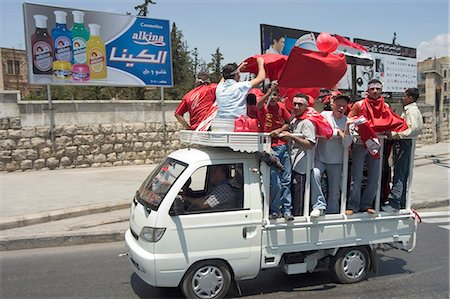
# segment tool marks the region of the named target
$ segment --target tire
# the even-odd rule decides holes
[[[367,277],[371,262],[369,253],[366,248],[362,247],[350,247],[348,248],[342,248],[338,250],[337,254],[333,257],[331,265],[331,271],[333,276],[338,282],[346,284],[355,283],[365,279]]]
[[[231,282],[231,274],[229,269],[223,262],[217,261],[202,261],[192,266],[188,271],[182,280],[181,287],[183,293],[186,298],[201,298],[199,299],[223,298],[228,292]]]

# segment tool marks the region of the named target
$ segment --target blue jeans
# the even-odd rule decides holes
[[[396,141],[393,147],[394,163],[394,175],[392,183],[392,187],[390,192],[388,196],[389,205],[397,209],[405,207],[406,203],[406,196],[407,182],[409,175],[410,162],[412,146],[412,140],[408,139]]]
[[[355,212],[364,211],[369,208],[373,208],[373,206],[379,184],[378,179],[380,168],[380,161],[370,155],[363,145],[355,144],[352,150],[352,158],[351,175],[352,179],[350,200],[347,207]],[[361,193],[361,186],[363,175],[364,162],[366,162],[368,174],[366,185],[362,194]]]
[[[291,178],[291,172],[292,170],[288,146],[286,145],[281,145],[272,147],[273,152],[275,156],[279,158],[281,163],[285,167],[282,172],[273,165],[271,167],[271,193],[272,203],[270,208],[271,212],[277,212],[281,210],[282,214],[287,211],[291,211],[292,207],[291,186],[290,188]]]
[[[316,160],[315,163],[315,167],[313,170],[313,178],[316,183],[311,182],[312,197],[313,207],[314,209],[314,199],[317,198],[318,209],[322,209],[326,208],[326,213],[331,213],[335,214],[340,212],[339,208],[340,198],[340,190],[342,178],[342,174],[343,164],[332,164],[326,163]],[[320,186],[321,178],[325,170],[327,171],[328,187],[328,197],[326,201],[323,198],[323,194],[321,188],[318,188],[314,185]]]

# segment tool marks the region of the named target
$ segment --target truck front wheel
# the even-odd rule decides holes
[[[338,281],[345,284],[354,283],[358,282],[366,278],[370,267],[370,256],[367,251],[364,247],[350,247],[348,248],[341,248],[333,258],[332,260],[331,267],[333,277]]]
[[[182,291],[186,298],[193,298],[210,299],[223,298],[227,293],[231,283],[231,275],[229,269],[223,262],[217,261],[202,261],[192,266],[184,277],[181,285]]]

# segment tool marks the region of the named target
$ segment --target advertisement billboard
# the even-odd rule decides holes
[[[417,87],[417,66],[416,49],[402,46],[357,38],[353,40],[367,49],[376,62],[371,66],[357,66],[357,82],[358,90],[362,91],[366,89],[368,81],[373,78],[380,80],[383,84],[383,91],[396,94],[401,93],[408,88],[413,87]]]
[[[289,55],[293,47],[299,45],[301,42],[301,47],[307,49],[317,51],[316,43],[316,39],[320,32],[319,32],[275,26],[264,24],[260,24],[261,44],[261,54],[270,53],[276,53],[285,55]],[[338,89],[351,89],[351,66],[348,66],[347,71],[337,85]],[[284,43],[278,42],[280,38],[284,38]]]
[[[25,3],[24,8],[25,36],[30,84],[73,85],[149,86],[173,86],[172,67],[170,41],[170,22],[166,20],[153,19],[128,15],[123,15],[82,10],[71,8],[54,7]]]

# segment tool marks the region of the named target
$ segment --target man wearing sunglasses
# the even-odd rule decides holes
[[[293,99],[293,118],[290,124],[290,132],[286,131],[279,135],[290,141],[290,151],[292,167],[292,174],[291,187],[293,211],[294,215],[302,215],[304,202],[305,184],[307,171],[311,171],[307,165],[307,150],[310,150],[314,148],[316,143],[316,129],[313,123],[308,119],[302,119],[301,117],[306,111],[308,107],[308,96],[304,94],[296,94]],[[326,204],[322,196],[321,201],[316,200],[319,198],[312,198],[312,205],[313,209],[322,210],[326,210]]]

